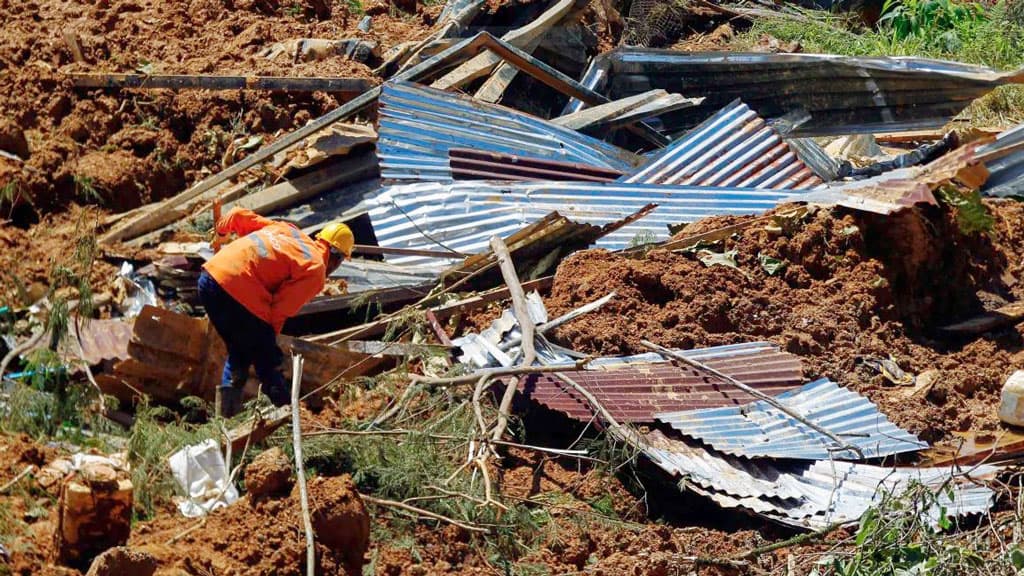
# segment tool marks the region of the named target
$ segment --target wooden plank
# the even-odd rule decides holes
[[[537,40],[551,27],[555,25],[571,12],[577,0],[560,0],[527,25],[511,31],[502,36],[502,40],[506,43],[520,49],[528,47]],[[431,85],[436,88],[447,90],[466,84],[489,73],[501,62],[502,58],[492,51],[479,55],[465,63],[435,82]]]
[[[579,130],[591,125],[612,119],[670,94],[662,89],[654,89],[646,92],[589,108],[585,108],[577,112],[558,117],[551,120],[554,124],[575,130]]]
[[[459,301],[430,309],[438,320],[444,320],[460,312],[472,310],[509,297],[508,287],[501,287]],[[392,320],[387,319],[373,321],[365,324],[311,337],[307,340],[318,342],[329,342],[335,345],[343,341],[373,337],[383,334]],[[526,282],[522,284],[523,289],[528,291],[535,290],[542,292],[549,290],[553,283],[553,276],[546,277]]]
[[[262,90],[276,92],[303,92],[320,91],[352,95],[359,94],[373,87],[374,83],[367,79],[347,77],[275,77],[200,75],[157,75],[113,73],[70,73],[74,87],[81,88],[122,89],[126,88],[187,90],[192,89],[217,90]]]
[[[266,214],[291,205],[347,182],[358,181],[375,176],[379,172],[376,154],[368,153],[352,158],[347,158],[324,168],[289,181],[283,182],[244,197],[226,206],[225,210],[236,206],[250,209],[260,214]]]
[[[469,256],[468,254],[446,251],[388,247],[356,244],[353,249],[353,254],[385,255],[389,254],[394,255],[402,255],[421,256],[443,258],[464,258]]]
[[[1024,302],[1014,302],[992,311],[986,312],[980,315],[964,321],[942,327],[943,331],[957,334],[970,335],[976,335],[1000,328],[1014,325],[1024,321]]]
[[[435,283],[431,283],[414,286],[401,286],[338,296],[328,296],[316,297],[301,308],[295,316],[296,318],[329,312],[363,307],[372,304],[386,305],[403,302],[409,303],[422,298],[429,293]]]

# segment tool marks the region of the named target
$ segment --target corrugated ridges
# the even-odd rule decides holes
[[[990,68],[919,58],[873,58],[807,54],[764,54],[758,53],[690,52],[621,47],[594,59],[582,82],[587,87],[617,99],[659,88],[691,97],[706,97],[700,105],[660,116],[669,133],[678,133],[695,125],[736,98],[741,98],[763,117],[774,118],[801,107],[811,115],[811,120],[796,129],[801,136],[939,128],[976,98],[1003,84],[1021,80],[1019,73],[1001,73]],[[565,113],[579,109],[579,102],[574,100]]]
[[[689,367],[678,366],[667,361],[621,366],[607,365],[595,369],[568,371],[564,373],[592,393],[615,418],[625,422],[653,422],[655,413],[677,410],[745,404],[755,398],[729,385],[715,381]],[[772,344],[761,342],[732,346],[722,349],[714,348],[682,352],[732,376],[767,394],[776,395],[798,386],[802,378],[802,368],[798,357],[780,350]],[[563,412],[576,419],[591,420],[593,413],[588,402],[571,387],[549,373],[529,376],[521,386],[521,391],[530,398],[554,410]]]
[[[653,159],[642,167],[620,178],[621,182],[633,183],[785,189],[809,189],[823,182],[800,160],[774,129],[740,100],[736,100],[663,150],[652,153]]]
[[[612,182],[622,176],[621,171],[575,163],[554,161],[511,154],[502,154],[493,152],[454,148],[449,151],[449,165],[454,180],[491,180],[536,181],[546,180],[584,182]]]
[[[681,487],[703,495],[726,508],[743,508],[785,524],[804,528],[817,529],[836,522],[854,522],[870,507],[879,504],[886,495],[904,491],[914,482],[927,486],[937,494],[937,504],[923,512],[937,525],[941,506],[950,517],[984,514],[994,502],[994,492],[985,486],[972,483],[995,476],[997,469],[988,465],[972,469],[969,478],[955,468],[896,468],[835,461],[802,462],[738,458],[665,436],[660,431],[653,431],[644,437],[648,444],[641,449],[658,466],[669,473],[682,478]]]
[[[1014,152],[984,163],[989,172],[989,176],[982,188],[983,194],[1000,197],[1024,195],[1024,149]],[[995,151],[1024,142],[1024,123],[998,135],[996,141],[978,149],[980,153]]]
[[[669,226],[692,222],[711,215],[739,215],[760,213],[793,196],[791,192],[759,189],[719,188],[609,183],[563,182],[519,182],[501,183],[468,181],[450,183],[430,182],[387,187],[366,200],[377,240],[381,246],[437,250],[439,242],[460,253],[477,254],[487,251],[489,238],[494,235],[506,237],[555,211],[575,222],[604,226],[640,210],[649,203],[659,204],[650,214],[606,235],[598,241],[597,247],[615,250],[626,248],[638,235],[656,241],[669,239]],[[413,256],[387,257],[389,262],[396,264],[428,264],[432,259]]]
[[[817,460],[833,458],[855,459],[860,457],[853,450],[838,450],[834,441],[763,401],[758,401],[747,406],[658,414],[657,419],[668,424],[685,435],[697,439],[727,454],[749,457],[766,457]],[[923,449],[928,445],[891,423],[869,400],[826,379],[821,379],[779,396],[777,400],[810,421],[839,436],[862,451],[865,458],[879,457]]]
[[[631,153],[596,139],[511,109],[480,102],[464,96],[409,83],[393,82],[385,84],[379,102],[379,126],[377,147],[382,178],[389,180],[448,181],[452,179],[448,161],[449,150],[453,148],[469,148],[480,151],[531,156],[545,159],[579,163],[621,171],[631,169],[639,159]]]

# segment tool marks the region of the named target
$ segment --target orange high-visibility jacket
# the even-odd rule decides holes
[[[291,224],[275,221],[258,215],[253,211],[236,207],[220,219],[216,226],[218,234],[236,233],[240,238],[225,246],[206,263],[203,267],[224,290],[254,315],[270,324],[279,334],[285,322],[324,288],[329,249],[326,243],[312,239]]]

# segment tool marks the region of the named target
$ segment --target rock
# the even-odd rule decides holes
[[[1003,386],[1001,394],[1001,402],[998,413],[1000,418],[1004,423],[1015,426],[1024,426],[1024,391],[1024,370],[1017,370],[1007,379]]]
[[[364,504],[349,475],[328,478],[318,477],[310,482],[308,487],[312,514],[312,521],[317,541],[343,556],[348,574],[361,574],[364,558],[369,546],[370,520]],[[293,496],[298,499],[298,488],[295,487]]]
[[[157,561],[152,555],[126,547],[117,547],[107,550],[94,560],[86,576],[151,576],[155,573],[157,566]]]
[[[0,119],[0,150],[6,151],[19,157],[24,160],[28,159],[30,154],[27,140],[23,132],[16,122],[10,119]]]
[[[260,454],[247,466],[245,476],[245,483],[248,493],[254,497],[267,496],[286,493],[291,486],[292,469],[290,460],[280,448],[275,447]]]
[[[131,516],[133,500],[133,487],[131,481],[126,479],[117,480],[111,485],[89,485],[84,478],[73,477],[63,483],[58,506],[59,517],[54,536],[54,548],[61,563],[68,566],[85,568],[98,555],[111,548],[126,545],[131,529]],[[98,476],[106,471],[95,470]]]

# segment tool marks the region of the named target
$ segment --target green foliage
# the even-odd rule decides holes
[[[86,176],[76,174],[73,179],[75,187],[76,193],[81,201],[100,203],[104,202],[104,197],[97,188],[93,178]]]
[[[1002,549],[980,535],[950,531],[956,526],[941,503],[952,496],[951,491],[943,491],[937,494],[927,487],[920,485],[913,485],[901,495],[886,494],[878,506],[868,510],[861,518],[858,530],[852,542],[854,548],[848,552],[828,555],[819,560],[811,574],[817,576],[877,576],[897,574],[928,576],[951,576],[965,574],[1012,574],[1012,555],[992,557],[991,551]]]
[[[976,25],[986,20],[986,12],[982,5],[974,2],[955,2],[951,0],[886,0],[883,6],[882,16],[879,21],[879,26],[882,30],[890,32],[896,40],[905,40],[912,37],[922,38],[932,45],[937,45],[948,52],[954,52],[961,44],[958,32],[968,26]]]
[[[787,261],[759,253],[758,258],[759,263],[764,271],[770,276],[773,276],[785,270],[788,263]]]
[[[350,14],[355,15],[362,15],[366,12],[360,0],[345,0],[345,4]],[[430,5],[431,1],[432,0],[428,0],[425,4]]]
[[[128,444],[128,454],[132,469],[132,480],[134,487],[134,502],[136,515],[140,517],[151,517],[160,506],[169,504],[177,489],[167,461],[168,457],[185,446],[198,444],[207,439],[219,439],[223,435],[215,422],[197,426],[163,421],[160,417],[164,414],[159,408],[141,405],[136,408],[136,417]]]
[[[629,248],[643,246],[654,243],[656,240],[654,233],[645,229],[644,231],[639,232],[631,238],[628,244]]]
[[[962,190],[949,186],[938,189],[938,197],[943,203],[955,209],[957,223],[961,232],[967,235],[991,232],[994,226],[995,220],[983,202],[979,190]]]

